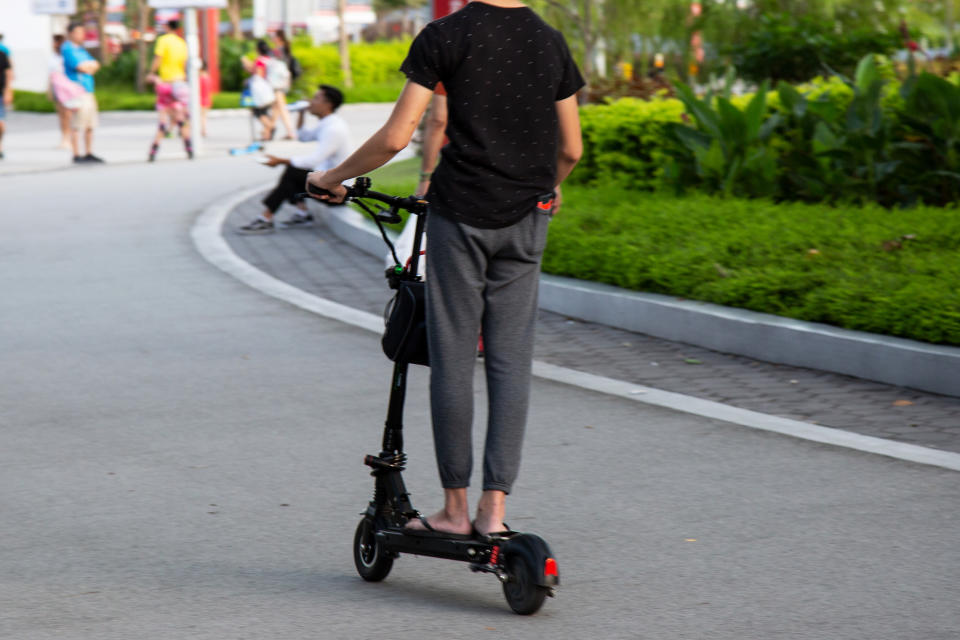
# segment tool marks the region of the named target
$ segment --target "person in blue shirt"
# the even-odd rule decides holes
[[[85,91],[81,99],[81,103],[73,120],[73,128],[71,142],[74,163],[101,163],[104,161],[92,153],[93,132],[98,122],[98,107],[94,92],[95,88],[94,75],[100,68],[100,64],[84,49],[85,29],[81,23],[71,23],[68,28],[68,38],[61,48],[65,73],[69,79],[81,85]],[[79,156],[79,131],[83,131],[86,155]]]
[[[0,52],[4,53],[9,59],[10,55],[10,51],[8,47],[4,44],[3,39],[3,34],[0,34]]]
[[[0,144],[2,146],[2,141],[5,131],[5,121],[7,107],[13,103],[13,90],[12,86],[13,78],[13,69],[6,52],[0,51]],[[0,160],[5,156],[0,145]]]

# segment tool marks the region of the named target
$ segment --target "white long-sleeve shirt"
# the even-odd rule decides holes
[[[345,120],[335,113],[321,119],[315,127],[303,127],[298,132],[298,138],[301,142],[318,141],[313,153],[292,157],[289,162],[292,166],[310,171],[328,170],[336,166],[346,159],[349,154],[351,146],[349,132]]]

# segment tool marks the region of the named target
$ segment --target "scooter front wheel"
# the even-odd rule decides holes
[[[539,611],[548,593],[548,588],[537,584],[538,577],[536,570],[521,553],[511,553],[504,559],[508,578],[503,584],[503,591],[508,604],[515,613],[523,615],[529,615]]]
[[[353,550],[355,565],[360,576],[366,581],[375,582],[381,581],[389,574],[394,560],[393,556],[385,552],[382,545],[377,539],[375,534],[376,530],[373,520],[365,516],[360,522],[357,527],[354,539]]]

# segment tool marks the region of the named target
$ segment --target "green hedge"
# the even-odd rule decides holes
[[[705,301],[854,329],[937,343],[960,345],[960,216],[957,208],[920,207],[893,211],[876,206],[834,208],[797,203],[775,204],[769,201],[711,197],[701,194],[684,197],[614,188],[602,189],[571,185],[564,188],[564,208],[552,223],[544,264],[546,272],[634,289]]]
[[[667,159],[663,144],[666,124],[680,121],[683,107],[680,101],[671,99],[647,101],[625,98],[606,105],[592,105],[581,108],[581,122],[585,153],[570,179],[578,182],[613,183],[645,189],[655,189],[660,182]]]
[[[96,95],[100,111],[133,110],[152,111],[155,107],[155,95],[151,92],[139,94],[131,89],[112,87],[98,87]],[[42,112],[55,112],[54,106],[46,94],[17,90],[14,94],[14,108],[21,111]],[[236,92],[222,92],[213,96],[213,109],[240,108],[240,94]]]
[[[405,76],[398,70],[410,47],[410,39],[384,42],[353,44],[349,45],[352,78],[355,88],[345,90],[340,65],[340,56],[336,45],[308,46],[295,44],[293,52],[300,62],[305,72],[294,84],[293,92],[302,96],[312,95],[319,84],[328,84],[343,88],[347,102],[391,102],[396,100],[405,82]]]
[[[957,77],[946,80],[926,73],[911,77],[902,84],[895,80],[891,65],[885,59],[863,58],[853,79],[819,79],[795,88],[783,82],[763,97],[755,94],[739,96],[715,95],[699,99],[680,84],[677,88],[678,99],[641,100],[626,98],[603,105],[590,105],[581,110],[585,148],[583,160],[570,179],[576,183],[597,185],[614,183],[652,191],[665,186],[679,193],[690,189],[741,197],[772,197],[778,200],[839,203],[848,202],[877,202],[888,207],[922,204],[944,205],[960,200],[960,84]]]

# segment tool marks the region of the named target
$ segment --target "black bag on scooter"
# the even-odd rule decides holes
[[[385,318],[386,328],[381,342],[385,355],[393,361],[429,366],[429,357],[427,341],[425,313],[425,283],[421,281],[400,280],[396,294],[385,309]]]

